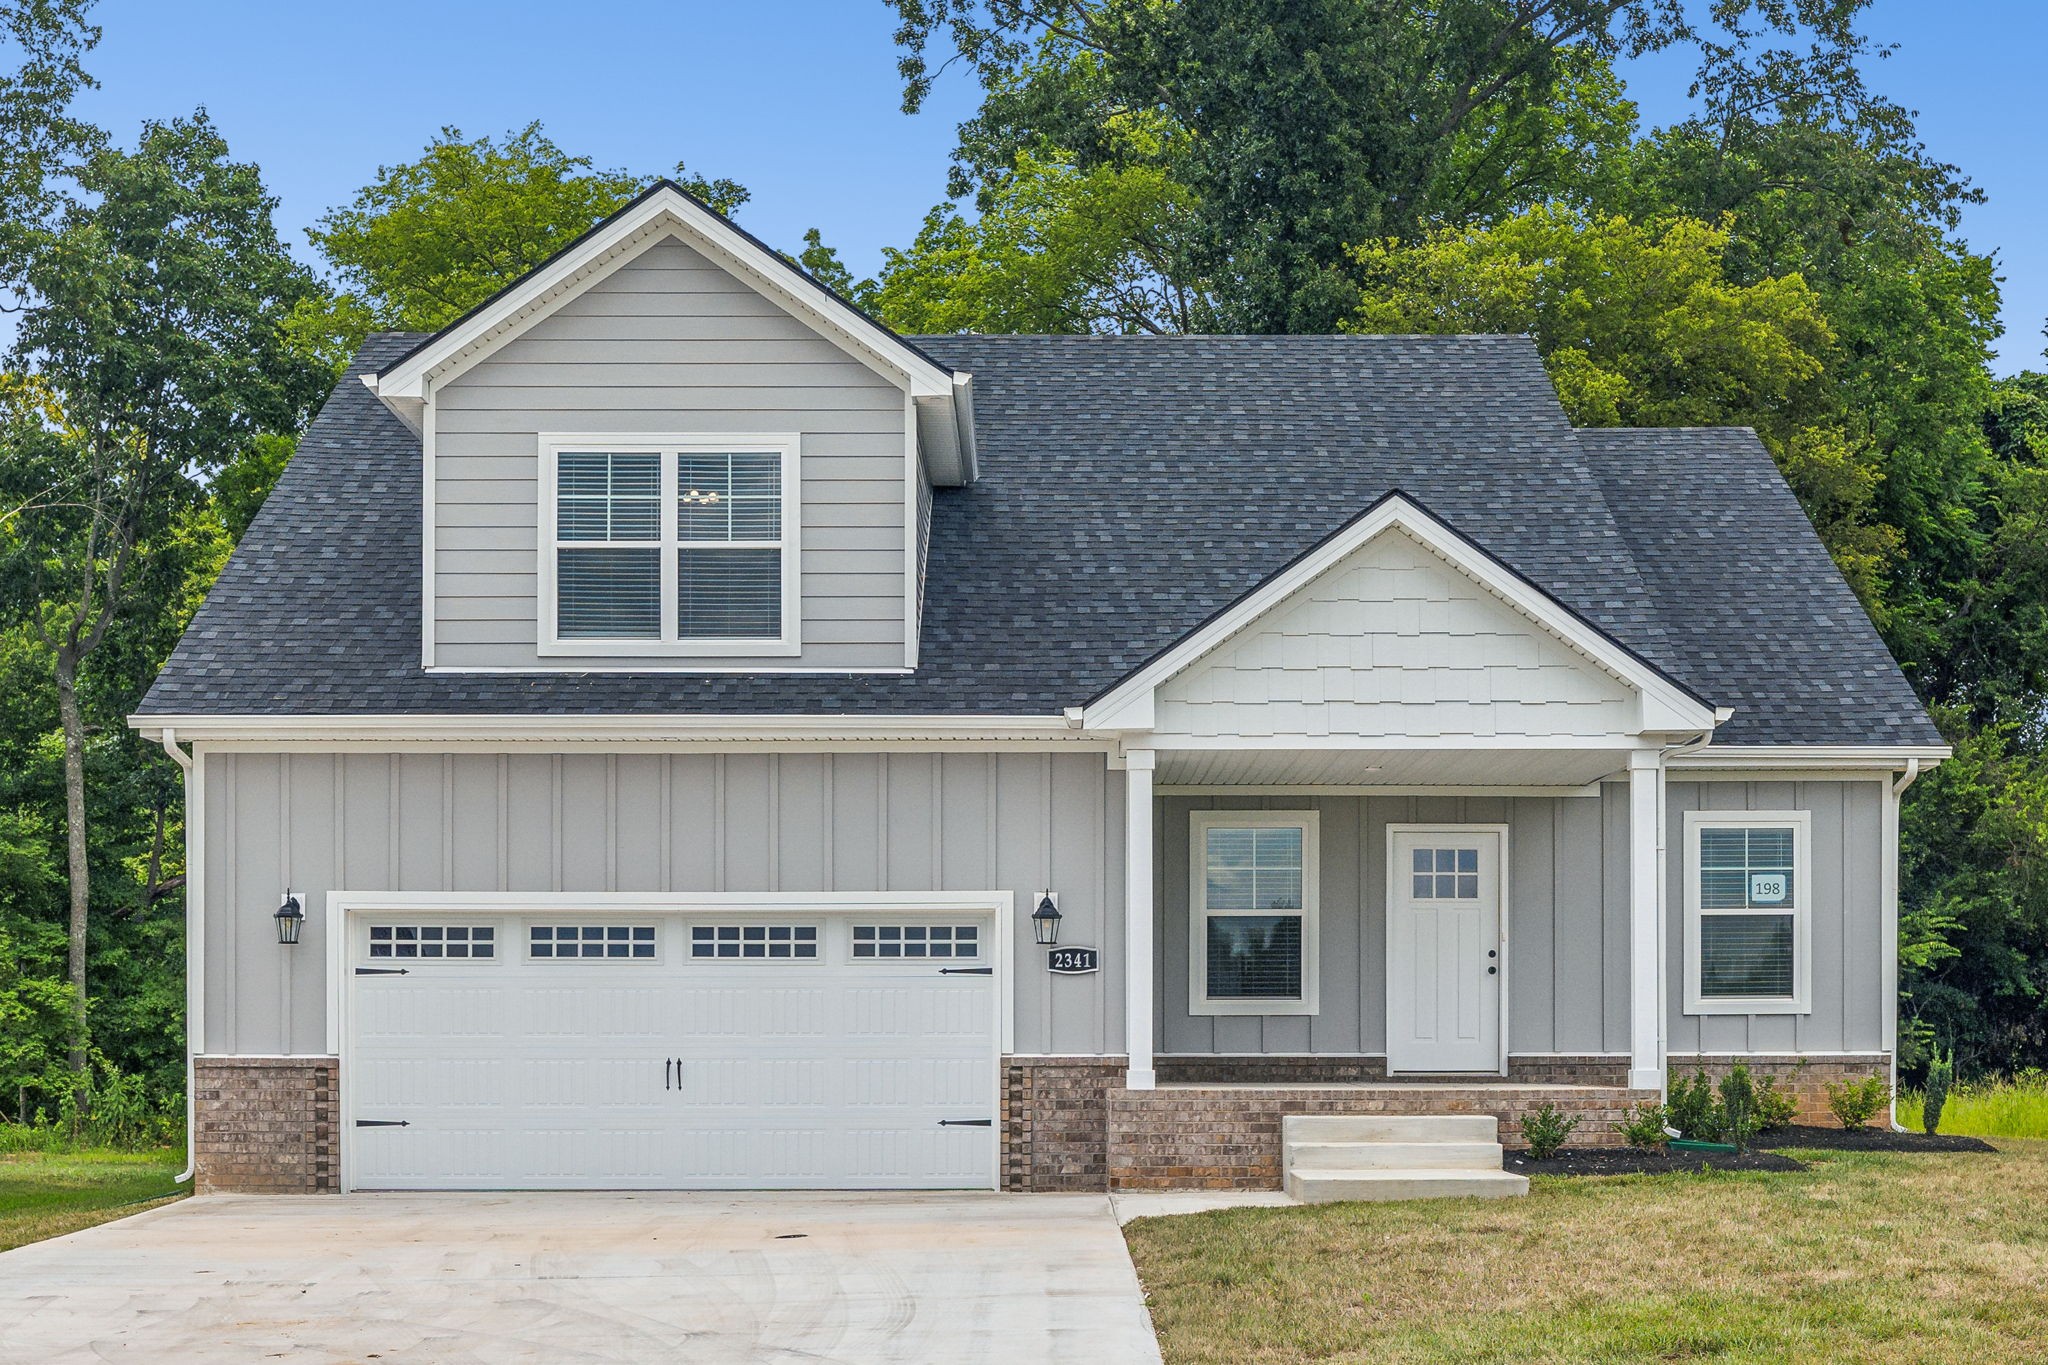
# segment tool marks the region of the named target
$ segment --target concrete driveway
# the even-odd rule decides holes
[[[0,1361],[185,1361],[572,1362],[1024,1362],[1157,1363],[1160,1359],[1133,1269],[1107,1197],[1082,1195],[549,1193],[199,1198],[0,1255]]]

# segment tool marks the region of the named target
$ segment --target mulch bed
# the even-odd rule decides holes
[[[1772,1152],[1755,1150],[1739,1155],[1618,1148],[1565,1148],[1540,1161],[1530,1158],[1525,1151],[1508,1151],[1503,1157],[1503,1170],[1521,1175],[1588,1176],[1691,1173],[1707,1168],[1731,1171],[1795,1171],[1807,1169],[1801,1161]]]
[[[1753,1140],[1757,1146],[1769,1148],[1799,1148],[1858,1151],[1931,1152],[1996,1152],[1996,1148],[1979,1137],[1911,1132],[1893,1132],[1877,1126],[1855,1129],[1808,1126],[1789,1126],[1760,1134]]]

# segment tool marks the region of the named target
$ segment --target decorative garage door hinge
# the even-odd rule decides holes
[[[402,1127],[409,1126],[409,1121],[399,1120],[380,1120],[358,1119],[354,1121],[354,1127],[361,1128],[389,1127],[393,1126]]]
[[[408,969],[398,968],[364,967],[358,966],[354,968],[354,975],[388,975],[393,974],[402,975],[409,974]]]
[[[963,968],[951,967],[939,969],[939,974],[959,974],[992,975],[993,967],[983,966]]]
[[[992,1119],[985,1119],[959,1120],[938,1120],[939,1126],[969,1126],[988,1127],[992,1126]]]

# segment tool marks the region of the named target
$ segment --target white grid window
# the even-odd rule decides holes
[[[495,930],[489,926],[457,925],[408,925],[374,924],[369,927],[368,956],[374,959],[489,959],[495,957]]]
[[[793,654],[798,652],[797,437],[544,438],[542,466],[543,523],[542,654]]]
[[[1477,899],[1479,895],[1479,850],[1475,848],[1423,848],[1414,848],[1411,853],[1411,897],[1417,900]]]
[[[1318,818],[1316,812],[1198,811],[1191,818],[1190,912],[1191,916],[1190,1012],[1198,1014],[1312,1014],[1316,1012],[1317,867]]]
[[[701,959],[815,959],[819,956],[818,928],[814,925],[695,925],[691,927],[691,957]]]
[[[1686,815],[1686,992],[1688,1013],[1805,1013],[1810,1002],[1809,899],[1810,818],[1806,812],[1694,811]]]
[[[651,959],[656,956],[656,930],[654,925],[535,925],[529,927],[529,957],[536,959]]]
[[[979,926],[907,924],[855,925],[852,930],[852,956],[857,959],[971,959],[979,956]]]

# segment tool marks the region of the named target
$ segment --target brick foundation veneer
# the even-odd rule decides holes
[[[336,1144],[338,1117],[338,1064],[336,1058],[273,1058],[202,1057],[195,1060],[197,1192],[310,1193],[337,1190],[341,1184]]]
[[[1795,1054],[1776,1054],[1745,1056],[1725,1054],[1673,1055],[1667,1059],[1667,1078],[1671,1084],[1690,1077],[1701,1068],[1717,1083],[1738,1063],[1746,1064],[1753,1076],[1771,1075],[1781,1088],[1795,1096],[1799,1104],[1799,1123],[1830,1127],[1840,1126],[1829,1107],[1827,1085],[1879,1075],[1889,1079],[1891,1058],[1887,1053],[1805,1058]],[[1881,1114],[1875,1122],[1881,1126],[1887,1121]]]
[[[1490,1113],[1500,1120],[1500,1141],[1509,1148],[1522,1146],[1518,1120],[1547,1102],[1580,1116],[1580,1126],[1570,1139],[1573,1146],[1617,1145],[1616,1123],[1636,1104],[1655,1101],[1657,1093],[1616,1087],[1474,1086],[1420,1084],[1411,1088],[1396,1080],[1384,1088],[1180,1086],[1145,1092],[1115,1091],[1108,1104],[1111,1188],[1278,1189],[1281,1183],[1281,1117],[1291,1114],[1425,1114]]]
[[[1121,1092],[1127,1063],[1123,1057],[1007,1057],[1003,1058],[1001,1188],[1013,1191],[1102,1191],[1108,1189],[1108,1095]]]

